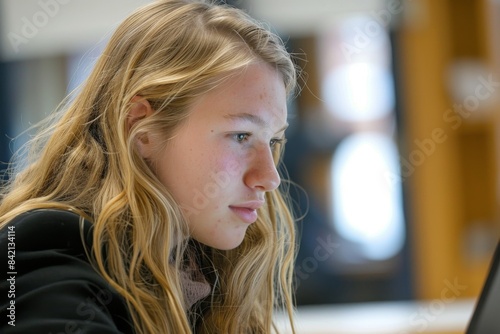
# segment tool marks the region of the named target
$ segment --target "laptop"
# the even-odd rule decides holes
[[[466,334],[491,334],[500,333],[500,242],[499,242],[494,253],[489,272],[481,293],[477,302],[471,319],[467,329]]]

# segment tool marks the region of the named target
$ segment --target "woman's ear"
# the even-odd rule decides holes
[[[132,98],[131,102],[132,104],[128,116],[128,129],[129,131],[136,122],[145,118],[153,114],[153,110],[148,100],[145,99],[141,96],[137,95]]]
[[[154,111],[151,106],[149,102],[141,96],[137,95],[132,98],[131,103],[132,103],[127,119],[127,123],[129,134],[131,129],[137,122],[150,116],[154,113]],[[148,133],[144,133],[138,137],[135,143],[139,153],[145,159],[150,157],[152,153],[153,145],[152,139]]]

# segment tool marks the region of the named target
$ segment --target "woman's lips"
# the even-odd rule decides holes
[[[257,214],[257,210],[252,208],[242,207],[230,206],[230,208],[240,219],[246,223],[250,224],[255,222],[256,221],[258,216]]]
[[[263,199],[261,200],[253,200],[249,201],[241,202],[237,204],[231,205],[229,207],[240,219],[246,223],[250,224],[255,222],[258,217],[257,210],[262,207],[266,203]]]
[[[251,202],[239,203],[241,204],[230,205],[229,208],[243,221],[248,224],[254,223],[257,219],[257,210],[264,205],[264,201],[249,201]]]

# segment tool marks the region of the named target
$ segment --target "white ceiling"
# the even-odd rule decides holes
[[[373,11],[383,8],[388,0],[248,0],[244,2],[246,7],[252,15],[268,22],[281,31],[287,34],[294,35],[301,35],[314,33],[327,27],[340,18],[357,13],[368,13],[368,15],[373,15]]]
[[[0,22],[2,26],[0,41],[2,58],[7,60],[38,57],[78,51],[94,46],[101,40],[105,39],[123,19],[134,9],[152,0],[0,0],[1,18]],[[248,10],[254,16],[269,22],[274,27],[282,33],[290,35],[310,34],[323,28],[346,14],[360,11],[369,12],[384,5],[386,0],[239,0]]]

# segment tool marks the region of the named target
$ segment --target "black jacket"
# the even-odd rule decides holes
[[[0,276],[0,333],[45,334],[75,334],[92,333],[101,334],[134,332],[129,312],[123,299],[96,271],[89,262],[83,244],[90,250],[92,242],[90,222],[85,221],[83,227],[84,242],[82,239],[78,215],[67,211],[45,209],[27,212],[16,218],[0,231],[0,258],[2,262]]]

